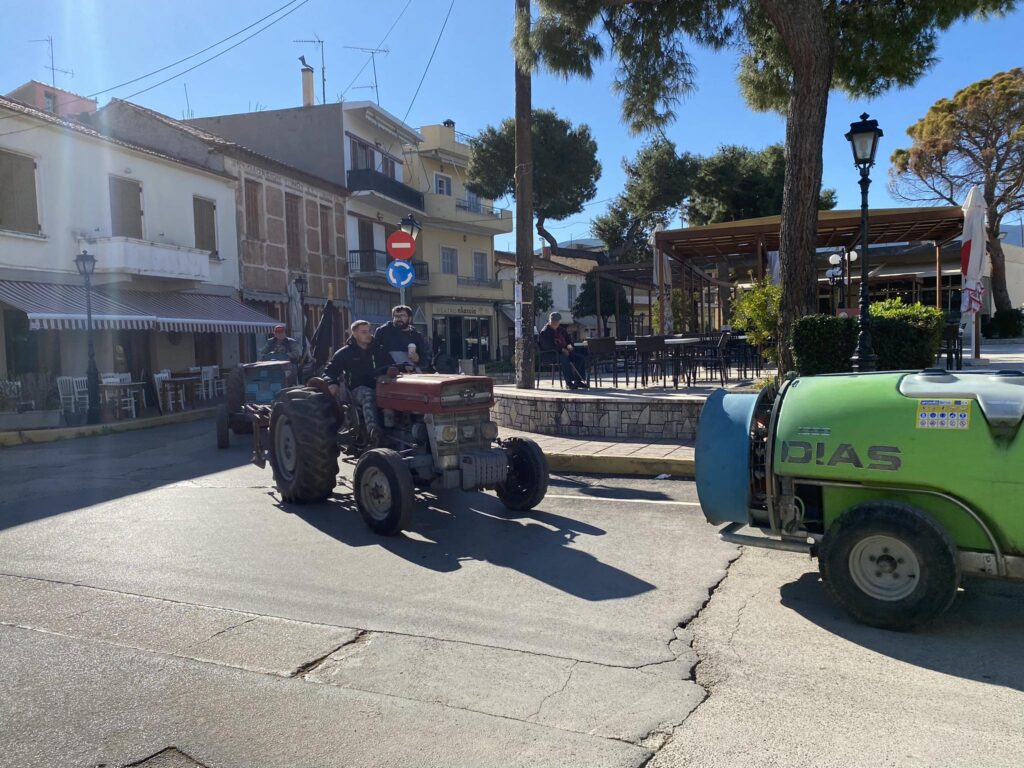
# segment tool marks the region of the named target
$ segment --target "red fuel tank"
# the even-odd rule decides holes
[[[493,381],[489,377],[477,376],[432,374],[400,374],[394,377],[385,376],[378,380],[376,394],[377,408],[421,414],[458,413],[479,410],[489,410],[493,405]]]

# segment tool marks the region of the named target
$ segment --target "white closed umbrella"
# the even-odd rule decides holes
[[[300,295],[294,281],[289,281],[288,288],[289,301],[288,304],[288,319],[289,331],[288,335],[296,339],[298,343],[300,352],[304,349],[303,343],[304,329],[304,318],[302,304]]]
[[[664,288],[664,302],[661,308],[662,326],[664,333],[672,334],[673,330],[673,320],[671,308],[672,304],[671,297],[672,284],[671,271],[671,257],[658,250],[656,243],[656,235],[666,229],[660,222],[655,228],[649,240],[654,255],[653,264],[653,281],[658,290],[659,301],[662,301],[662,292]]]
[[[961,307],[961,330],[967,329],[971,350],[970,358],[976,359],[980,357],[980,353],[975,342],[975,322],[978,312],[982,309],[984,296],[983,273],[986,250],[985,218],[986,209],[981,190],[974,185],[969,191],[962,209],[964,213],[964,227],[961,239],[961,268],[962,272]]]

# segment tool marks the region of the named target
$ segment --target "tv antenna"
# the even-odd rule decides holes
[[[293,40],[294,43],[313,44],[319,46],[321,55],[321,69],[322,91],[322,103],[326,105],[326,74],[324,54],[324,42],[314,33],[314,39],[305,39]]]
[[[375,89],[377,106],[380,106],[379,87],[375,62],[375,56],[378,54],[386,54],[390,53],[389,49],[375,48],[369,48],[350,46],[344,46],[344,48],[359,51],[370,54],[373,73],[373,84],[372,88]],[[361,88],[372,87],[370,86],[364,86]]]
[[[50,59],[50,65],[46,68],[51,71],[51,84],[56,89],[55,76],[57,72],[64,74],[73,79],[74,75],[73,70],[67,70],[55,67],[54,62],[54,53],[53,36],[48,36],[47,38],[30,40],[30,42],[48,43]]]

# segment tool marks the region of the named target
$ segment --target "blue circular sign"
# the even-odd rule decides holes
[[[390,285],[400,289],[408,287],[415,279],[416,274],[415,270],[410,262],[405,260],[393,260],[388,265],[386,272],[386,276]]]

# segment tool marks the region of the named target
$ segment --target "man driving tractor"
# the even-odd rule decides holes
[[[395,363],[371,334],[369,321],[357,320],[350,327],[351,334],[345,345],[335,353],[322,376],[329,386],[332,394],[337,397],[342,387],[346,388],[350,399],[360,407],[366,424],[371,447],[380,447],[383,443],[383,434],[376,405],[375,390],[378,376],[382,375]]]
[[[259,357],[260,361],[290,361],[298,365],[301,357],[301,347],[295,339],[287,336],[285,327],[282,323],[274,326],[273,336],[269,338]]]
[[[374,335],[374,339],[391,358],[397,362],[404,362],[403,356],[407,355],[409,361],[418,367],[423,359],[429,361],[429,352],[425,339],[412,325],[412,309],[404,305],[397,305],[392,310],[392,321],[378,327]],[[390,353],[399,353],[397,357]]]

